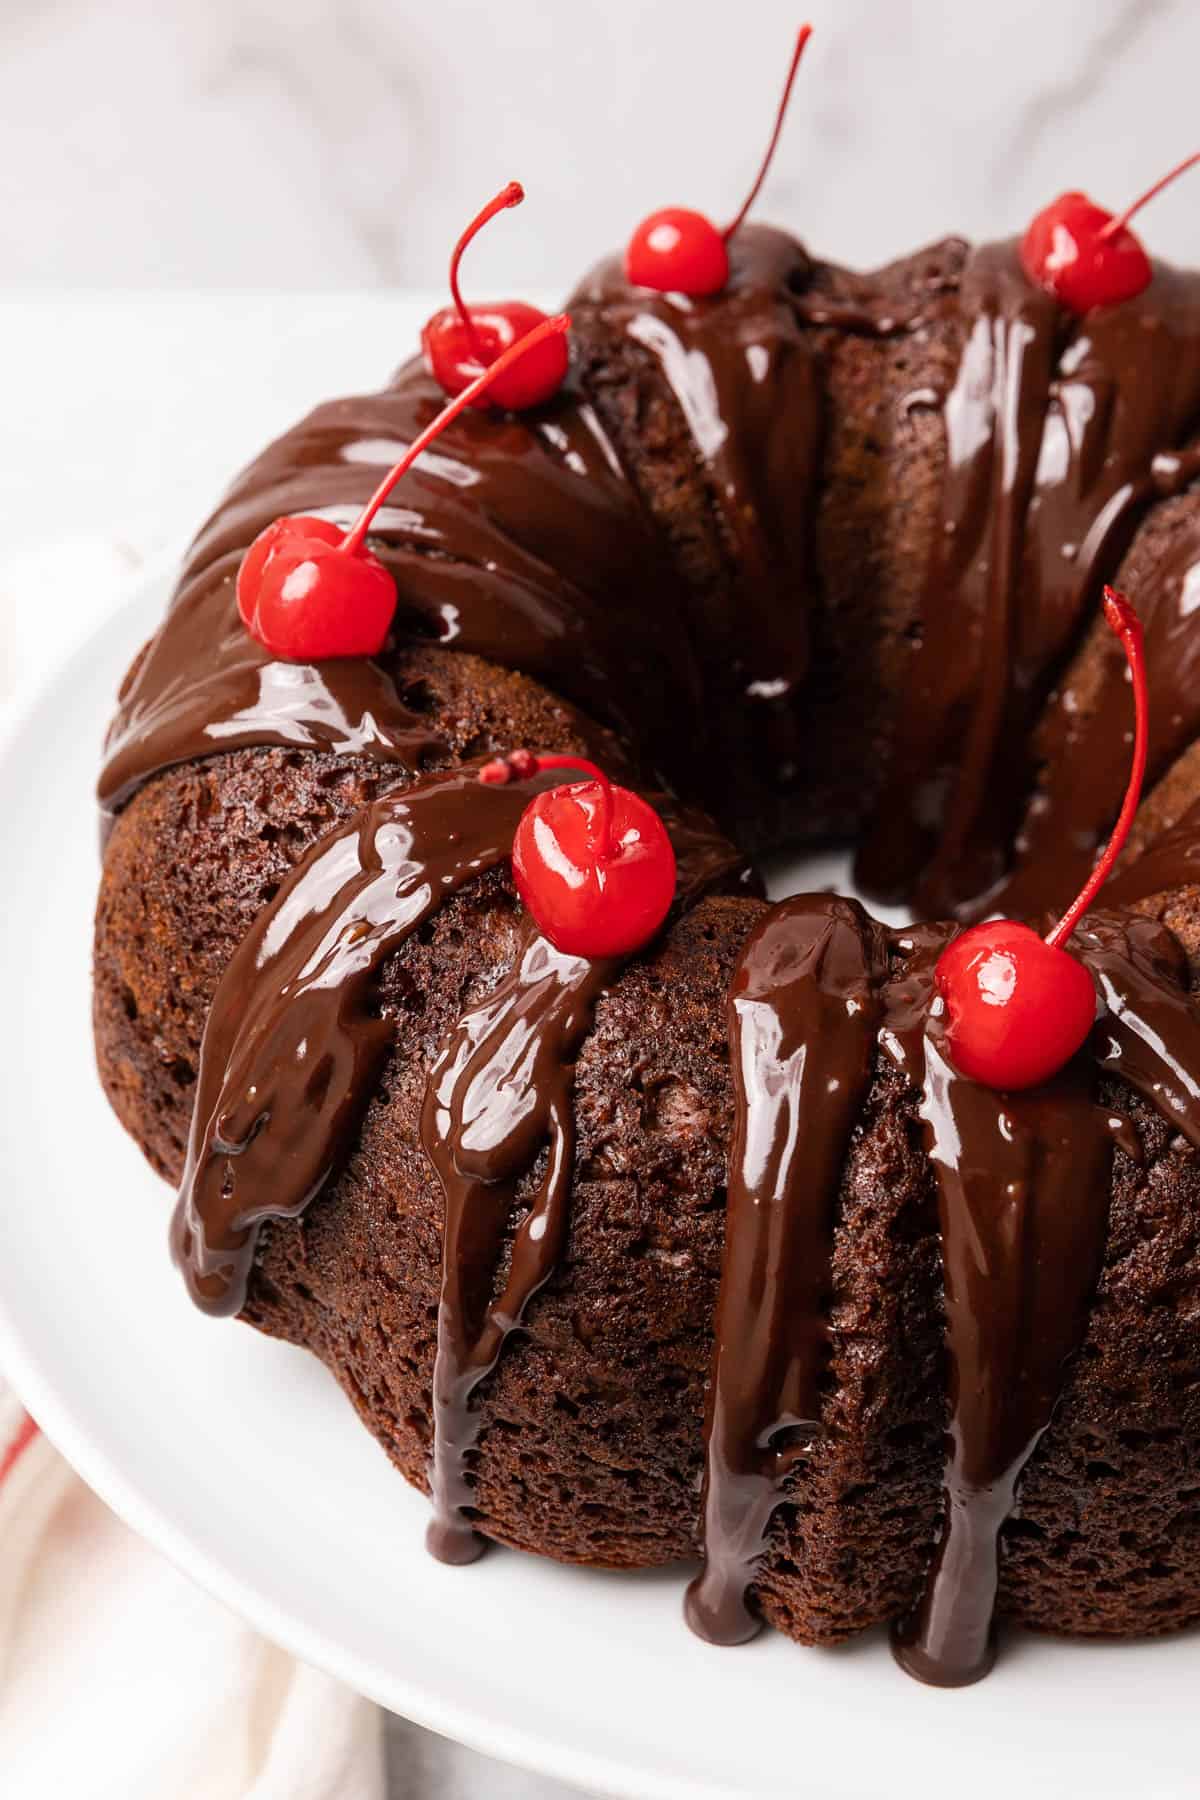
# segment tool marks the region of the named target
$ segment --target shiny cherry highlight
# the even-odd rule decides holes
[[[258,535],[244,556],[237,575],[236,595],[239,614],[248,632],[278,660],[300,662],[379,654],[388,638],[397,602],[395,583],[382,562],[364,544],[373,519],[395,484],[453,419],[549,341],[563,343],[571,320],[562,315],[544,320],[510,346],[476,376],[411,443],[379,485],[348,532],[317,516],[294,516],[277,519]]]
[[[984,1085],[1003,1090],[1023,1089],[1051,1079],[1082,1047],[1095,1021],[1096,997],[1091,975],[1064,947],[1111,872],[1134,822],[1145,774],[1148,742],[1148,704],[1141,624],[1127,598],[1106,587],[1103,608],[1109,628],[1120,638],[1131,674],[1135,709],[1135,734],[1130,780],[1112,835],[1082,891],[1044,940],[1029,926],[1011,920],[988,921],[963,932],[949,944],[938,960],[934,980],[945,1010],[945,1041],[953,1064],[961,1074]]]
[[[767,149],[746,199],[732,222],[722,231],[704,215],[688,208],[668,207],[659,210],[645,218],[630,237],[625,256],[626,275],[631,284],[661,291],[671,291],[698,298],[717,293],[726,286],[729,276],[729,242],[744,221],[760,191],[771,164],[780,137],[801,57],[813,29],[806,23],[799,32]]]
[[[1152,278],[1152,264],[1138,237],[1129,227],[1129,221],[1141,208],[1200,159],[1200,151],[1184,160],[1136,199],[1123,213],[1115,216],[1078,191],[1065,192],[1033,219],[1021,243],[1021,262],[1031,281],[1047,290],[1067,309],[1079,315],[1097,306],[1117,304],[1146,290]]]
[[[522,300],[466,306],[459,286],[459,270],[463,253],[484,225],[501,211],[519,204],[526,198],[520,182],[508,182],[480,211],[461,234],[452,253],[449,279],[454,304],[437,312],[426,323],[420,335],[427,368],[447,394],[458,395],[507,349],[528,336],[548,315]],[[565,337],[557,336],[541,340],[536,350],[506,372],[491,388],[471,402],[479,407],[494,406],[517,412],[544,404],[556,394],[567,374],[569,355]]]
[[[676,885],[676,858],[664,825],[656,810],[634,792],[613,784],[599,767],[584,758],[517,751],[483,766],[480,781],[499,784],[547,769],[571,770],[585,777],[537,795],[524,810],[514,838],[512,868],[518,892],[543,935],[562,952],[594,959],[626,957],[644,946],[659,929],[671,905]]]

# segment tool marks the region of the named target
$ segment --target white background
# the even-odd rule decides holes
[[[824,255],[870,263],[950,231],[1005,236],[1063,187],[1082,186],[1115,207],[1197,144],[1200,7],[1191,0],[524,0],[0,0],[0,267],[18,284],[326,289],[439,284],[457,228],[507,177],[522,178],[531,196],[523,211],[500,220],[472,254],[471,282],[565,286],[655,204],[693,204],[721,218],[735,210],[763,144],[796,25],[807,15],[816,26],[763,212],[787,220]],[[1196,185],[1157,203],[1150,235],[1168,253],[1196,251]]]
[[[415,346],[393,311],[399,284],[443,300],[447,250],[463,221],[506,177],[521,176],[531,196],[472,247],[468,291],[556,299],[652,205],[693,202],[722,217],[736,207],[762,145],[802,6],[786,0],[334,0],[0,0],[0,607],[10,614],[0,647],[0,681],[26,670],[28,642],[70,632],[132,562],[188,534],[240,462],[318,397],[374,384]],[[1063,186],[1079,185],[1116,207],[1199,142],[1200,3],[1188,0],[808,0],[815,30],[761,214],[792,224],[819,253],[868,265],[953,229],[978,237],[1012,232]],[[1182,260],[1200,260],[1200,171],[1156,201],[1144,224],[1152,248]],[[44,554],[83,557],[70,604],[35,614],[28,595]]]

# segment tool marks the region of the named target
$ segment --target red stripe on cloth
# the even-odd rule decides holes
[[[38,1427],[31,1417],[26,1414],[16,1434],[0,1457],[0,1486],[15,1467],[23,1453],[38,1433]]]

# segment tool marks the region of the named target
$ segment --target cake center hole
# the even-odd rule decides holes
[[[903,927],[913,923],[914,915],[908,907],[883,905],[869,899],[856,888],[853,879],[853,852],[850,846],[833,846],[816,851],[783,852],[763,858],[760,867],[770,900],[774,903],[799,893],[832,892],[861,901],[872,915],[888,926]]]

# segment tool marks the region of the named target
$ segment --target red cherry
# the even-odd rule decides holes
[[[1078,1051],[1095,1022],[1096,996],[1092,978],[1082,964],[1067,952],[1050,946],[1031,928],[1018,922],[1002,920],[974,926],[953,940],[939,959],[935,980],[945,1003],[947,1044],[956,1069],[967,1078],[998,1089],[1022,1089],[1047,1080]]]
[[[382,563],[368,550],[351,557],[343,554],[344,533],[330,521],[315,517],[295,516],[278,519],[257,536],[240,567],[237,580],[238,607],[245,627],[281,661],[319,661],[327,658],[376,655],[385,645],[396,605],[395,583]]]
[[[625,266],[629,283],[661,291],[671,291],[698,298],[716,293],[726,285],[729,275],[728,244],[753,206],[767,174],[780,137],[798,67],[813,27],[806,24],[800,29],[767,149],[745,202],[729,226],[721,231],[699,212],[684,208],[664,208],[648,216],[635,230],[626,249]]]
[[[422,330],[421,339],[427,367],[446,393],[456,395],[548,316],[539,309],[519,300],[466,308],[457,279],[462,254],[479,231],[497,212],[521,203],[525,196],[520,183],[510,182],[478,213],[459,238],[452,255],[449,282],[455,304],[432,315]],[[544,404],[558,391],[567,373],[569,358],[565,337],[546,338],[535,352],[524,359],[473,404],[521,411]]]
[[[1130,219],[1152,198],[1200,159],[1198,152],[1175,167],[1117,217],[1076,191],[1066,192],[1034,218],[1021,241],[1021,260],[1027,276],[1054,296],[1067,309],[1079,315],[1096,306],[1117,304],[1142,292],[1152,280],[1152,264],[1138,237],[1128,228]]]
[[[1147,691],[1141,625],[1128,599],[1107,587],[1103,596],[1106,621],[1122,643],[1132,678],[1136,720],[1131,776],[1113,834],[1079,896],[1044,940],[1027,925],[1007,920],[984,922],[953,939],[939,959],[934,978],[945,1009],[947,1047],[956,1070],[970,1079],[997,1089],[1022,1089],[1050,1079],[1083,1046],[1095,1020],[1095,990],[1088,970],[1063,948],[1110,873],[1134,822],[1146,768],[1148,737]]]
[[[467,386],[417,436],[382,481],[347,534],[327,520],[306,515],[276,519],[256,537],[240,564],[236,585],[237,607],[247,630],[278,660],[301,662],[378,654],[386,643],[396,607],[396,590],[391,574],[363,543],[374,516],[396,483],[447,425],[527,356],[536,355],[547,341],[563,342],[571,320],[564,314],[543,321],[506,349]]]
[[[677,870],[673,848],[659,814],[637,794],[613,784],[593,762],[569,756],[536,756],[522,750],[483,766],[479,779],[497,784],[550,768],[571,769],[591,777],[538,794],[524,811],[514,838],[512,865],[517,891],[545,937],[564,953],[596,959],[629,956],[650,940],[664,920],[674,897]]]
[[[688,208],[664,208],[648,216],[635,230],[626,249],[626,276],[631,284],[663,291],[673,291],[700,298],[720,291],[728,283],[729,258],[724,235],[703,215]]]

